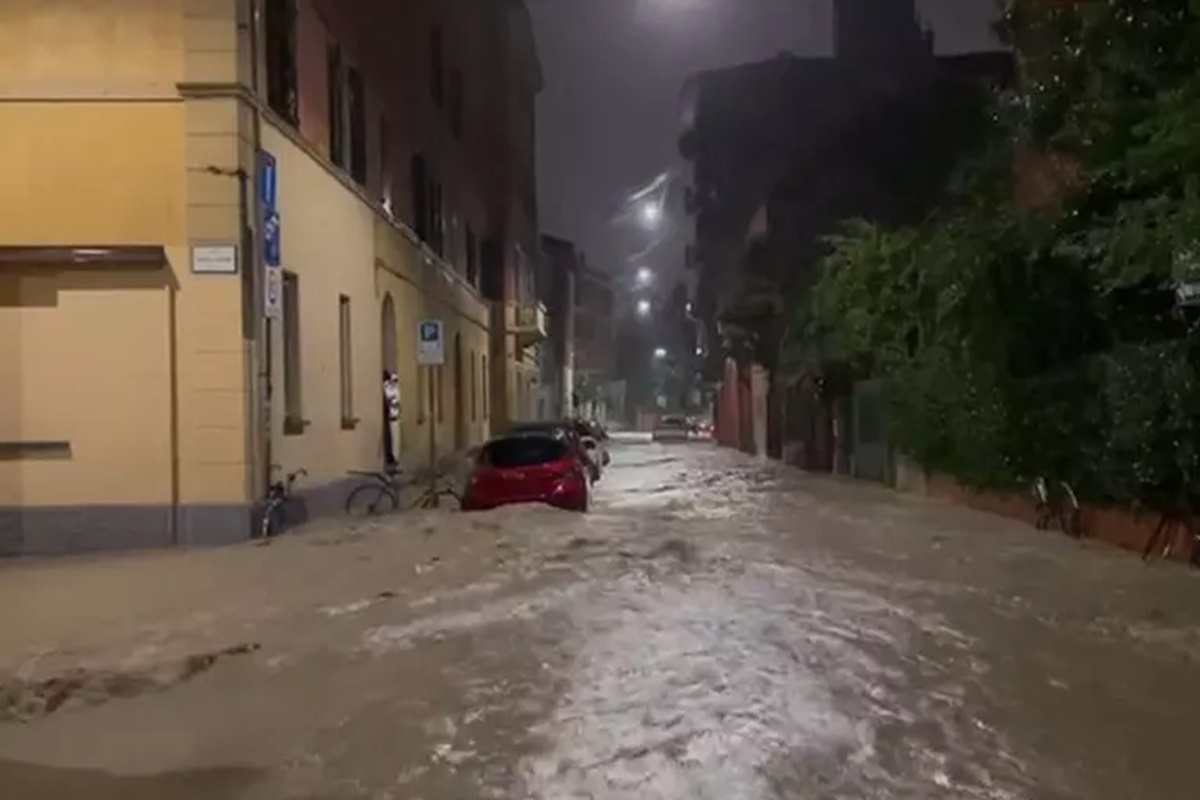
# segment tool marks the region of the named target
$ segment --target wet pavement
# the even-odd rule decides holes
[[[881,488],[811,476],[701,444],[620,446],[587,517],[542,509],[507,509],[488,515],[408,514],[358,527],[327,522],[262,547],[0,567],[0,785],[4,798],[529,798],[750,799],[769,798],[1194,798],[1200,793],[1191,764],[1200,747],[1200,576],[1174,564],[1143,565],[1129,555],[964,509],[899,496]]]

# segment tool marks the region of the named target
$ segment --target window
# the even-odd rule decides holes
[[[482,355],[481,376],[482,412],[484,419],[488,419],[490,414],[490,394],[488,366],[488,355]]]
[[[344,90],[344,73],[340,46],[331,43],[327,50],[328,112],[330,159],[336,165],[344,168],[346,163],[345,99]]]
[[[459,215],[452,211],[448,215],[447,236],[443,255],[455,271],[461,274],[466,270],[462,258],[464,248],[460,245],[459,232],[461,226]]]
[[[365,90],[361,72],[353,67],[348,70],[348,80],[350,171],[352,178],[358,183],[365,186],[367,179],[367,147]]]
[[[268,105],[276,113],[294,125],[298,124],[298,99],[296,53],[296,0],[267,0],[265,9],[266,15],[265,26]]]
[[[430,244],[433,250],[440,256],[444,256],[445,244],[445,223],[443,203],[443,185],[434,179],[430,184],[430,233],[431,237]]]
[[[429,241],[429,205],[428,201],[429,183],[428,166],[423,155],[418,154],[413,156],[411,164],[411,174],[413,213],[413,229],[420,241]]]
[[[487,300],[499,301],[504,299],[504,289],[503,250],[498,240],[490,238],[481,246],[481,292]]]
[[[294,434],[302,433],[305,426],[303,419],[301,366],[300,313],[298,279],[295,274],[285,272],[283,278],[283,359],[285,410],[285,433]]]
[[[465,104],[463,72],[459,69],[455,68],[450,71],[449,78],[449,108],[451,127],[454,137],[461,140],[464,130],[464,108]]]
[[[380,188],[380,203],[389,216],[393,214],[392,197],[392,180],[388,146],[389,140],[389,130],[386,117],[381,116],[379,122],[379,166]]]
[[[509,437],[487,444],[482,451],[480,459],[481,463],[495,468],[512,468],[527,467],[554,462],[568,457],[567,445],[561,440],[546,435],[537,436]]]
[[[465,246],[466,252],[465,256],[467,281],[473,286],[478,288],[478,245],[477,238],[469,222],[465,227]]]
[[[349,296],[341,295],[339,299],[339,344],[341,403],[341,420],[343,429],[353,429],[358,421],[354,416],[353,399],[353,354],[351,336],[351,302]]]
[[[443,30],[440,25],[435,25],[432,29],[430,35],[430,81],[431,95],[435,104],[439,107],[443,107],[445,96],[444,54],[444,41]]]

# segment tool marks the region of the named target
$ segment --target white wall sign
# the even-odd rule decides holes
[[[444,331],[442,320],[423,320],[418,323],[417,352],[417,360],[419,365],[441,365],[445,363]]]
[[[236,274],[238,270],[238,249],[236,245],[230,244],[216,244],[212,245],[197,245],[192,247],[192,272],[200,274]]]
[[[269,319],[278,320],[282,318],[283,268],[267,266],[265,270],[264,293],[263,299],[264,303],[264,316]]]

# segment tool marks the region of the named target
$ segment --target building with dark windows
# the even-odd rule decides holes
[[[784,55],[768,61],[697,74],[685,87],[681,150],[694,169],[686,204],[696,223],[687,265],[696,272],[694,314],[702,329],[703,375],[718,396],[717,429],[723,443],[757,453],[782,456],[786,440],[801,436],[809,443],[801,461],[814,468],[833,469],[836,459],[836,407],[831,390],[839,376],[798,375],[780,357],[791,316],[789,310],[803,301],[826,249],[825,239],[845,220],[859,218],[893,224],[921,218],[944,187],[955,162],[975,138],[979,110],[990,88],[1009,81],[1013,69],[1010,54],[1001,52],[944,57],[936,54],[934,37],[921,27],[912,1],[835,0],[835,56],[806,58]],[[810,395],[820,384],[819,413],[786,417],[787,392],[799,382]]]

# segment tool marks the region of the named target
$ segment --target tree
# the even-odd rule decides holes
[[[862,371],[890,379],[896,442],[932,469],[946,470],[977,486],[1016,485],[1038,474],[1068,479],[1092,497],[1138,503],[1171,514],[1200,504],[1200,322],[1174,302],[1175,286],[1200,278],[1200,2],[1014,0],[1004,22],[1008,37],[1021,55],[1021,82],[994,107],[995,139],[979,155],[965,161],[937,211],[922,223],[898,230],[851,222],[832,242],[813,305],[801,308],[793,328],[830,347]],[[1053,169],[1053,203],[1028,203],[1017,193],[1026,169]]]

